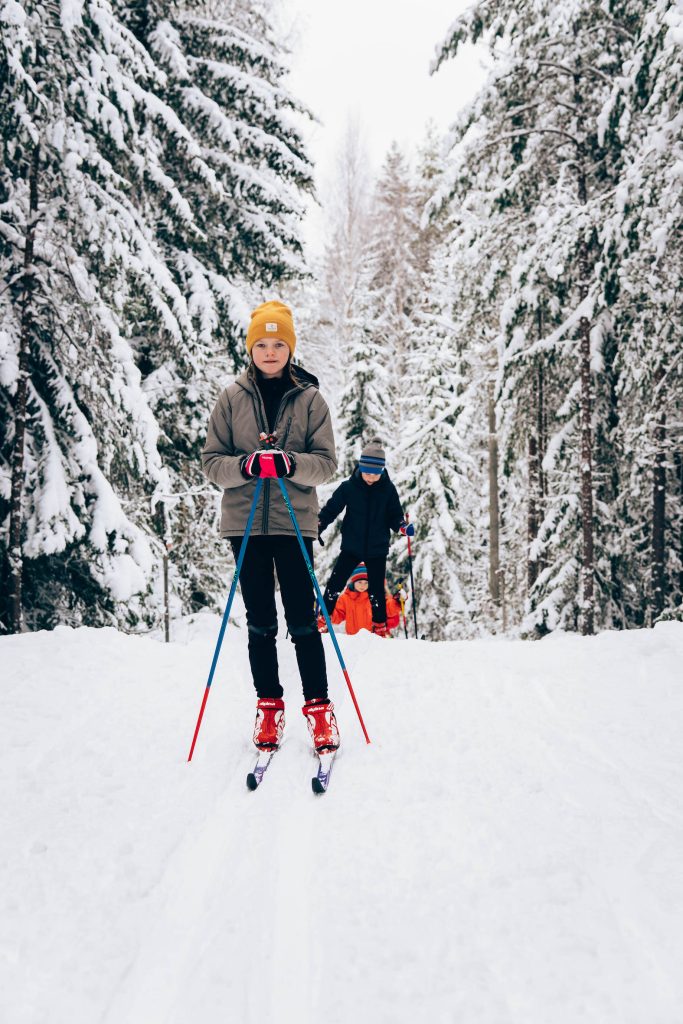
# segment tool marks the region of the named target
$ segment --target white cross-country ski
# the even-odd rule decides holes
[[[260,784],[271,761],[275,752],[274,750],[265,750],[259,752],[256,764],[253,771],[248,774],[246,779],[247,787],[252,791],[257,789]]]
[[[312,778],[312,788],[314,793],[319,794],[325,793],[328,787],[333,763],[337,751],[330,751],[330,752],[318,754],[319,765],[317,775]]]

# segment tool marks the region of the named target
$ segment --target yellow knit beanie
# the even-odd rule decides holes
[[[296,337],[291,309],[286,305],[278,301],[269,301],[257,307],[252,311],[251,319],[246,338],[246,347],[249,355],[255,342],[261,338],[281,340],[287,344],[292,357],[296,346]]]

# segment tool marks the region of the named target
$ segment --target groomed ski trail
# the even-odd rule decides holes
[[[301,955],[309,930],[306,881],[307,863],[300,861],[301,848],[314,848],[310,834],[312,820],[302,805],[310,800],[295,799],[290,771],[288,783],[292,802],[286,814],[272,807],[260,809],[249,805],[257,794],[236,794],[233,778],[196,835],[185,836],[167,865],[154,897],[154,927],[144,940],[107,1013],[105,1020],[135,1022],[205,1020],[217,1019],[217,1006],[229,1006],[236,1020],[293,1019],[282,1015],[289,995],[306,990],[309,959]],[[307,751],[301,751],[299,768],[305,763]],[[277,849],[277,867],[273,870],[273,849]]]
[[[202,616],[188,642],[169,645],[103,630],[69,630],[0,639],[0,654],[9,669],[2,720],[4,790],[12,795],[11,822],[0,838],[4,898],[0,920],[0,981],[11,1024],[161,1024],[283,1021],[376,1024],[576,1024],[673,1024],[683,996],[678,968],[683,929],[683,756],[681,752],[683,626],[671,624],[649,631],[592,638],[556,637],[535,645],[494,640],[444,645],[343,636],[344,653],[372,742],[368,748],[328,646],[328,668],[343,741],[329,793],[321,800],[310,791],[316,762],[310,751],[292,651],[280,644],[287,712],[284,743],[261,788],[246,790],[254,710],[243,634],[235,629],[226,643],[192,764],[185,761],[217,620]]]

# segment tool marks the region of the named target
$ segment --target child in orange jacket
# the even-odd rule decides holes
[[[368,579],[365,564],[360,564],[350,578],[347,587],[339,597],[331,616],[332,623],[336,625],[345,622],[347,635],[354,635],[362,629],[372,631],[372,609],[368,592]],[[390,636],[392,630],[398,626],[400,615],[400,606],[393,596],[386,593],[387,629]]]

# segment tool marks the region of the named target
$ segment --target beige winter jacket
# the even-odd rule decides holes
[[[222,537],[243,536],[257,481],[243,479],[239,466],[241,458],[260,447],[260,432],[269,433],[265,410],[257,387],[245,372],[221,394],[210,417],[207,438],[202,454],[202,469],[208,479],[223,489],[220,531]],[[317,538],[318,533],[317,519],[319,507],[315,487],[330,480],[337,470],[336,452],[329,408],[318,390],[316,378],[297,367],[296,371],[302,382],[300,387],[294,386],[283,395],[273,431],[278,435],[278,446],[295,454],[296,466],[295,473],[284,481],[303,537]],[[295,535],[277,480],[265,480],[257,506],[252,531],[253,535]]]

